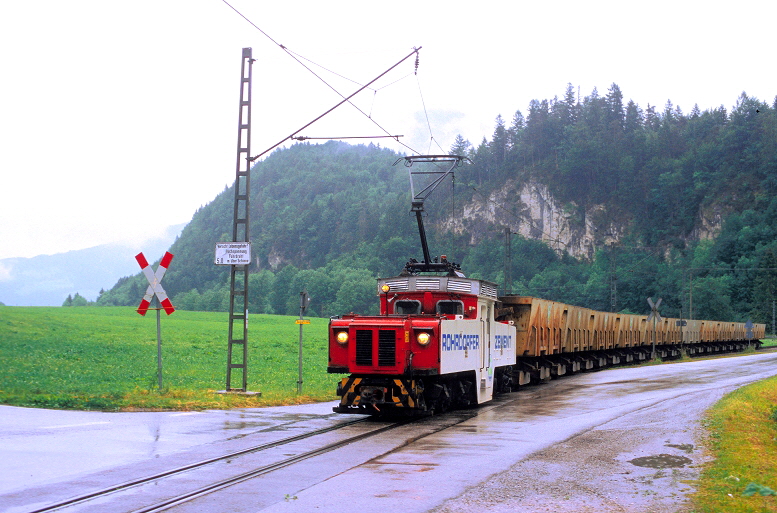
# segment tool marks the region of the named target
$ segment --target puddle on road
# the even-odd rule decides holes
[[[692,460],[686,457],[667,454],[660,454],[649,456],[636,458],[628,461],[636,466],[659,469],[668,468],[681,468],[693,462]]]

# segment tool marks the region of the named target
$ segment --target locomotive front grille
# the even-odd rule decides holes
[[[397,331],[393,330],[356,330],[356,343],[355,348],[356,364],[360,366],[373,366],[374,362],[375,336],[377,335],[377,365],[381,367],[393,367],[396,363],[396,341]]]
[[[373,359],[372,358],[372,338],[373,340],[372,330],[356,330],[356,344],[355,348],[356,352],[356,364],[362,366],[372,366]]]
[[[380,330],[378,333],[378,366],[394,366],[396,358],[396,330]]]

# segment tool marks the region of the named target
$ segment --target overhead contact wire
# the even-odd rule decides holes
[[[313,120],[280,141],[263,152],[249,159],[252,162],[293,137],[303,130],[330,113],[344,103],[348,102],[350,99],[399,65],[415,53],[417,53],[420,48],[414,49],[412,52],[368,83],[334,106]],[[391,134],[376,122],[374,123],[389,136]],[[399,143],[413,151],[413,149],[403,143]]]
[[[263,152],[248,160],[252,162],[294,136],[303,130],[330,113],[338,107],[347,102],[355,108],[363,115],[369,119],[381,130],[386,134],[391,136],[390,132],[383,127],[376,121],[357,106],[350,101],[354,96],[368,87],[415,53],[416,57],[421,47],[415,48],[409,55],[349,96],[346,97],[308,66],[299,59],[304,57],[297,58],[297,54],[275,40],[239,11],[226,0],[221,0],[225,4],[296,61],[343,99],[343,101],[339,103],[312,121]],[[333,72],[322,66],[316,65],[342,78],[358,84],[358,82]],[[416,150],[396,139],[398,143],[413,152],[418,153]],[[416,72],[418,65],[418,58],[416,58]],[[311,60],[305,59],[314,64]]]

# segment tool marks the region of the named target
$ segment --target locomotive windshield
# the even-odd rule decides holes
[[[400,300],[395,303],[394,310],[395,313],[404,315],[421,314],[421,305],[420,301],[414,300]]]
[[[460,301],[453,301],[446,300],[442,301],[439,301],[436,306],[436,310],[438,314],[451,315],[463,315],[463,303]]]

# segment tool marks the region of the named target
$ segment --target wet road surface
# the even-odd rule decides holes
[[[27,489],[129,464],[143,462],[205,446],[222,443],[262,433],[287,431],[300,422],[323,423],[327,421],[342,422],[354,419],[332,414],[332,403],[313,405],[246,410],[193,412],[147,412],[115,413],[49,410],[0,406],[0,458],[6,462],[11,461],[14,465],[0,465],[0,496],[11,491]]]
[[[610,370],[571,377],[503,397],[497,403],[480,409],[479,416],[445,431],[427,437],[296,494],[296,499],[260,511],[265,512],[337,511],[346,505],[354,510],[457,513],[548,512],[678,512],[685,494],[693,489],[687,481],[697,478],[704,455],[695,449],[701,436],[700,421],[703,411],[727,393],[742,385],[777,374],[777,353],[669,365]],[[681,468],[654,469],[628,463],[632,459],[663,454],[686,457],[694,462]]]
[[[704,456],[698,449],[700,433],[699,420],[704,410],[730,390],[777,373],[777,353],[669,365],[620,369],[579,375],[510,394],[474,411],[478,415],[437,432],[446,415],[413,424],[231,488],[224,496],[172,511],[278,511],[396,510],[405,512],[600,511],[676,511],[692,485]],[[258,443],[303,429],[350,421],[359,417],[331,415],[331,404],[309,406],[195,413],[108,413],[49,411],[0,406],[0,457],[11,465],[0,465],[0,504],[12,511],[28,511],[55,496],[144,473],[194,457],[202,459],[242,443]]]

